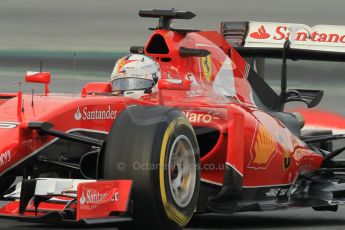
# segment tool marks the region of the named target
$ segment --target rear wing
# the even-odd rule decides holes
[[[238,52],[244,57],[282,58],[283,54],[283,47],[284,43],[289,37],[291,44],[286,57],[290,59],[336,61],[345,61],[345,26],[329,25],[319,25],[312,27],[301,24],[284,23],[262,22],[254,22],[221,22],[221,33],[228,42],[233,45]],[[294,35],[294,38],[290,38],[290,31],[292,27],[299,28]]]

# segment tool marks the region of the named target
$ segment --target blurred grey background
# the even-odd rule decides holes
[[[8,87],[8,83],[22,79],[25,71],[30,70],[38,70],[41,59],[44,69],[53,72],[53,79],[52,90],[59,92],[68,92],[77,91],[87,82],[92,80],[107,81],[116,59],[128,52],[131,45],[144,45],[150,33],[148,28],[156,25],[158,21],[137,16],[140,8],[170,8],[193,11],[198,16],[191,20],[175,20],[175,27],[204,29],[209,30],[219,30],[221,21],[244,21],[249,20],[305,23],[311,26],[318,24],[344,24],[345,1],[339,0],[291,0],[287,1],[279,0],[243,0],[239,1],[229,0],[178,0],[172,1],[144,0],[6,0],[0,0],[0,75],[1,81],[0,90],[13,91],[18,90],[13,86]],[[328,109],[345,115],[343,99],[345,94],[343,89],[345,85],[344,73],[345,67],[344,63],[332,63],[300,61],[296,62],[290,61],[288,70],[289,88],[316,88],[325,90],[325,97],[319,108]],[[280,60],[266,61],[266,79],[275,87],[279,86],[280,72]],[[74,69],[73,62],[74,51],[76,55],[76,65]],[[75,83],[71,84],[71,79],[76,79]],[[30,84],[27,89],[32,89]]]
[[[176,26],[200,28],[211,30],[218,30],[220,21],[226,20],[233,21],[249,20],[293,22],[304,23],[311,25],[322,24],[344,24],[345,1],[339,0],[291,0],[287,1],[279,0],[178,0],[171,1],[160,0],[54,0],[0,0],[0,49],[10,49],[67,50],[77,51],[84,50],[103,51],[128,50],[129,45],[138,44],[143,44],[148,33],[147,28],[157,23],[149,19],[138,18],[138,10],[142,8],[174,8],[184,10],[192,10],[198,16],[190,21],[176,21]]]

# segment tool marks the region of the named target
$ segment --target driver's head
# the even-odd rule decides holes
[[[115,65],[113,72],[111,76],[111,80],[113,91],[119,91],[123,92],[130,91],[149,91],[156,85],[158,80],[160,77],[160,68],[159,64],[150,58],[144,55],[134,54],[130,54],[118,60]]]

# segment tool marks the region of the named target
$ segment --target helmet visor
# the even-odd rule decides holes
[[[155,82],[153,80],[137,78],[131,78],[125,77],[127,78],[118,78],[114,80],[113,81],[112,83],[113,91],[123,91],[138,90],[142,90],[151,89],[155,84]]]

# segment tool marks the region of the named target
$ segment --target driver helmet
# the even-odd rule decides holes
[[[160,65],[148,56],[137,54],[130,54],[118,60],[115,65],[114,69],[111,75],[111,80],[113,91],[121,92],[125,95],[132,96],[139,96],[148,93],[152,92],[152,88],[156,85],[161,74],[160,71]]]

